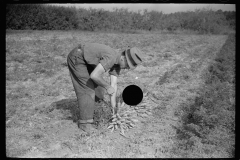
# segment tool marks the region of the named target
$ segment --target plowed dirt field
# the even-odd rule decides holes
[[[180,123],[177,113],[178,105],[196,96],[198,88],[203,84],[202,74],[207,67],[215,57],[215,54],[219,51],[226,40],[227,36],[223,35],[193,35],[159,34],[129,34],[78,32],[41,31],[15,31],[6,33],[6,152],[7,157],[54,158],[52,157],[100,158],[177,158],[172,149],[177,140],[175,127]],[[151,112],[152,113],[146,116],[136,115],[138,121],[135,127],[125,132],[126,137],[121,136],[118,131],[112,132],[107,129],[107,119],[111,116],[108,107],[100,103],[96,103],[96,109],[95,118],[99,132],[92,135],[82,135],[82,131],[78,129],[76,122],[77,116],[77,106],[75,93],[71,81],[66,63],[66,58],[71,49],[76,46],[80,42],[94,42],[106,44],[116,49],[121,50],[128,46],[135,46],[142,50],[144,54],[144,63],[131,72],[123,71],[118,80],[119,94],[127,85],[134,84],[140,86],[145,94],[145,97],[153,102],[148,104]],[[103,77],[109,82],[108,74],[106,72]]]

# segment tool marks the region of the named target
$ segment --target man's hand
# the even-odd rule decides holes
[[[115,89],[113,87],[109,86],[107,89],[107,93],[110,95],[113,95],[115,93]]]

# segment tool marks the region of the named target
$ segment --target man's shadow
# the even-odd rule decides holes
[[[73,98],[71,99],[63,99],[59,101],[53,102],[51,105],[51,107],[50,112],[56,109],[58,110],[65,111],[69,112],[71,114],[67,116],[66,117],[65,115],[63,119],[68,120],[72,120],[74,123],[78,121],[79,119],[79,111],[77,98]],[[96,104],[100,103],[102,99],[101,99],[96,96],[95,95],[95,100]]]

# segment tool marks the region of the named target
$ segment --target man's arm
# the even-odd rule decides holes
[[[92,72],[90,76],[90,78],[100,86],[104,87],[106,90],[110,87],[112,87],[103,79],[102,75],[105,71],[105,70],[101,64],[100,62]]]
[[[111,105],[114,109],[116,106],[116,101],[117,87],[117,77],[113,75],[110,76],[111,82],[111,86],[114,88],[115,92],[111,95],[110,100],[111,98]]]

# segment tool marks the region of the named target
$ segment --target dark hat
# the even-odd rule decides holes
[[[137,65],[141,64],[142,62],[142,53],[138,48],[134,47],[133,48],[129,48],[125,50],[125,55],[127,60],[128,66],[129,64],[130,69],[133,69],[137,67]]]

